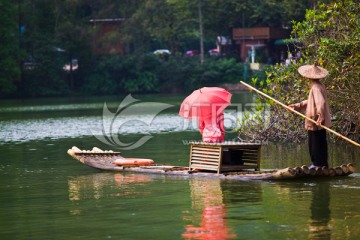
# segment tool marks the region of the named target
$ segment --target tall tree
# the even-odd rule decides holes
[[[294,29],[295,36],[300,38],[303,44],[301,48],[305,58],[309,62],[317,62],[326,68],[330,70],[330,76],[326,79],[325,84],[328,89],[330,102],[333,110],[333,115],[336,120],[333,127],[346,135],[354,135],[359,138],[360,122],[360,96],[359,92],[360,86],[360,10],[359,0],[344,0],[342,1],[335,1],[328,4],[320,4],[317,9],[307,11],[306,17],[305,21],[297,24]]]
[[[189,10],[182,8],[181,4],[177,5],[174,1],[158,0],[147,0],[138,6],[138,8],[126,23],[125,30],[129,40],[135,40],[139,37],[142,38],[144,43],[146,42],[157,41],[162,48],[167,48],[173,51],[178,50],[182,39],[190,34],[189,31],[183,31],[188,27],[189,23],[194,24],[193,18],[188,19],[189,13],[188,15]]]
[[[333,119],[334,119],[332,129],[359,142],[360,138],[360,96],[359,92],[360,86],[360,6],[357,0],[345,0],[317,5],[315,9],[307,11],[305,20],[294,25],[294,36],[302,42],[298,49],[303,56],[298,63],[287,66],[277,65],[268,71],[267,81],[259,84],[263,91],[286,104],[295,103],[307,98],[309,82],[298,74],[297,69],[300,65],[317,63],[321,66],[329,70],[329,76],[322,80],[327,89],[329,101]],[[271,116],[259,115],[256,121],[241,122],[239,132],[257,139],[279,139],[285,141],[297,142],[306,137],[303,120],[296,115],[288,112],[278,105],[264,100],[264,102],[271,104]]]
[[[91,38],[89,21],[91,17],[91,5],[89,5],[89,1],[83,0],[66,0],[64,1],[56,1],[54,8],[54,13],[56,21],[55,23],[54,30],[55,37],[57,44],[61,46],[65,50],[65,54],[70,67],[68,74],[69,82],[69,86],[71,90],[74,90],[74,72],[73,59],[78,58],[84,50],[90,49],[89,43]]]
[[[16,86],[15,82],[19,80],[20,76],[20,45],[21,29],[19,25],[20,24],[18,20],[21,19],[20,11],[18,2],[13,2],[5,0],[0,0],[0,17],[1,21],[0,30],[0,64],[1,68],[0,75],[0,97],[8,96],[16,90]]]
[[[19,85],[22,96],[45,96],[62,94],[66,87],[64,81],[62,81],[60,71],[62,66],[59,61],[58,51],[56,51],[56,47],[58,47],[55,36],[55,28],[54,1],[49,2],[44,0],[22,0],[23,20],[26,25],[23,37],[23,46],[26,52],[25,60],[31,62],[31,67],[24,69],[23,81]]]

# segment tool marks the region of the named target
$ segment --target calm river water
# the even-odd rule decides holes
[[[102,172],[80,164],[67,155],[66,151],[74,145],[82,149],[90,149],[95,146],[105,149],[118,150],[119,145],[124,156],[151,158],[157,162],[184,166],[188,165],[189,149],[187,141],[201,139],[194,123],[185,122],[176,115],[184,96],[145,95],[136,97],[137,102],[131,98],[118,97],[0,101],[0,239],[199,239],[360,239],[360,176],[358,172],[348,177],[341,178],[302,180],[277,182],[269,181],[236,181],[213,179],[202,179],[110,172]],[[261,168],[281,168],[297,165],[310,164],[306,145],[277,145],[263,144]],[[349,144],[330,145],[330,164],[335,165],[350,162],[360,165],[359,150]],[[247,104],[253,102],[253,96],[249,94],[234,94],[231,106],[226,114],[228,131],[225,139],[230,140],[236,136],[231,130],[235,118],[242,115],[239,111]],[[109,147],[108,143],[117,143]]]

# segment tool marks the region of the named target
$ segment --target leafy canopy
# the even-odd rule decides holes
[[[307,98],[309,87],[309,82],[305,80],[297,73],[297,69],[300,65],[318,63],[329,71],[330,75],[322,81],[326,87],[334,121],[332,128],[341,134],[359,141],[360,119],[360,34],[360,6],[357,0],[344,0],[340,2],[336,1],[328,4],[320,4],[315,10],[307,10],[304,22],[294,22],[293,31],[293,36],[299,39],[301,44],[298,48],[302,55],[302,59],[297,63],[289,66],[275,65],[267,74],[267,81],[260,83],[262,90],[285,104],[295,103]],[[271,115],[264,116],[259,113],[265,109],[256,109],[257,116],[261,121],[255,119],[243,120],[239,125],[239,131],[242,135],[246,135],[260,139],[276,139],[284,141],[299,141],[305,138],[306,134],[303,124],[303,119],[266,100],[262,100],[262,103],[266,103],[271,106]],[[248,131],[250,124],[252,130],[256,129],[255,134]],[[258,124],[265,122],[264,117],[268,117],[266,124]]]

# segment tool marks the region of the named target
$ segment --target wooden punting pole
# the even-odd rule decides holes
[[[240,83],[253,90],[263,96],[270,99],[276,103],[280,105],[290,111],[312,122],[316,124],[318,123],[314,120],[310,118],[291,108],[277,100],[271,97],[255,88],[248,84],[242,81],[240,81]],[[345,140],[355,145],[356,146],[360,147],[360,144],[346,137],[327,127],[320,124],[320,128],[321,127],[332,133]]]

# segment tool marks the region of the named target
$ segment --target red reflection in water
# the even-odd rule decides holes
[[[220,206],[216,206],[206,207],[203,209],[202,220],[199,228],[192,225],[186,225],[186,232],[181,235],[186,239],[207,239],[211,240],[232,239],[236,237],[236,235],[232,233],[229,233],[230,231],[225,218],[226,216],[226,209],[224,205]]]
[[[201,220],[200,225],[201,226],[197,227],[191,224],[185,226],[185,232],[181,235],[185,239],[207,239],[212,240],[232,239],[236,237],[236,234],[232,233],[233,229],[227,225],[226,217],[227,213],[226,208],[222,200],[222,193],[221,186],[219,181],[209,181],[195,180],[195,179],[190,182],[192,190],[193,208],[194,209],[198,208],[202,209]],[[185,220],[191,220],[186,217]]]

